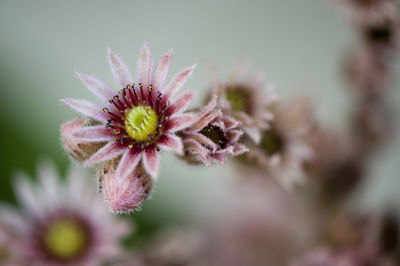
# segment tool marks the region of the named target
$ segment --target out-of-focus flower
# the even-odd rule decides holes
[[[391,77],[390,65],[386,61],[381,59],[375,52],[370,50],[365,47],[361,47],[361,48],[355,51],[353,55],[349,56],[348,59],[345,71],[346,76],[352,88],[354,88],[358,94],[362,93],[366,94],[375,95],[380,94],[385,91],[387,87]]]
[[[79,169],[73,169],[70,174],[67,183],[61,182],[53,168],[48,165],[40,167],[40,184],[36,186],[30,183],[27,177],[19,177],[15,186],[18,199],[23,208],[22,212],[3,204],[0,210],[0,225],[7,229],[7,233],[12,234],[14,240],[13,249],[18,255],[19,265],[83,265],[97,265],[101,262],[116,256],[119,252],[119,239],[131,230],[129,224],[111,215],[103,203],[97,192],[87,178]]]
[[[196,121],[193,125],[182,132],[184,148],[184,156],[181,157],[191,163],[201,163],[208,165],[215,163],[223,164],[228,157],[239,155],[249,150],[245,146],[239,143],[239,140],[244,133],[238,128],[239,122],[223,113],[217,106],[217,97],[214,95],[208,105],[198,112]]]
[[[334,266],[338,265],[353,266],[378,265],[381,266],[393,266],[398,265],[399,239],[399,223],[397,217],[390,213],[382,215],[350,215],[352,216],[342,214],[334,219],[332,225],[328,229],[328,233],[326,239],[325,247],[316,249],[310,252],[291,265],[295,266]]]
[[[178,229],[162,232],[142,253],[142,258],[144,265],[153,266],[183,265],[207,265],[202,263],[204,262],[205,235],[199,231]]]
[[[304,167],[308,161],[310,161],[313,155],[312,149],[306,141],[306,137],[314,122],[312,115],[311,109],[307,100],[299,98],[287,105],[280,103],[276,105],[273,111],[274,119],[271,123],[270,128],[262,132],[261,139],[259,145],[253,145],[249,142],[249,151],[246,155],[244,162],[249,165],[258,165],[266,174],[275,178],[285,187],[289,187],[296,183],[302,182],[305,178],[305,171]]]
[[[81,73],[76,73],[89,89],[106,103],[105,107],[85,100],[65,99],[60,100],[74,109],[98,122],[100,125],[91,126],[77,129],[70,133],[71,137],[83,142],[107,142],[104,146],[85,161],[85,164],[94,164],[110,160],[122,155],[117,167],[115,176],[122,179],[127,179],[134,171],[141,160],[145,170],[154,178],[158,177],[159,167],[159,148],[176,151],[175,152],[182,155],[182,143],[180,138],[175,135],[176,132],[186,128],[191,125],[194,119],[193,114],[183,113],[193,96],[192,92],[187,92],[174,100],[175,95],[191,74],[195,66],[188,67],[175,76],[169,84],[164,87],[164,82],[167,76],[172,50],[168,51],[161,59],[153,75],[152,74],[152,58],[146,43],[144,43],[138,62],[137,84],[135,84],[124,62],[108,48],[108,58],[112,72],[120,90],[116,92],[95,78]]]
[[[365,176],[365,165],[366,161],[364,155],[358,151],[356,143],[351,136],[337,132],[329,128],[324,127],[320,125],[315,125],[308,133],[306,137],[306,141],[310,146],[313,153],[312,159],[307,162],[306,169],[310,179],[309,185],[315,189],[316,194],[311,193],[314,197],[320,199],[315,202],[322,204],[344,202],[347,198],[362,181]]]
[[[101,169],[99,175],[99,181],[102,192],[111,209],[115,213],[127,213],[140,207],[141,202],[149,196],[152,186],[152,181],[150,176],[144,169],[141,162],[127,178],[122,178],[115,175],[119,160],[115,159],[105,163]]]
[[[99,125],[99,123],[89,118],[87,119],[81,118],[77,119],[64,123],[61,127],[61,133],[63,145],[68,154],[75,160],[78,162],[83,162],[89,158],[103,146],[105,145],[105,142],[88,142],[84,141],[74,138],[71,134],[74,130],[83,129],[87,127],[92,126]]]
[[[344,12],[349,16],[349,18],[356,28],[365,44],[370,45],[374,48],[396,48],[399,44],[400,30],[399,32],[400,15],[398,9],[398,2],[391,0],[342,0]]]
[[[309,230],[314,218],[301,204],[298,198],[284,190],[270,179],[254,177],[249,179],[240,186],[235,186],[229,199],[229,204],[223,204],[223,214],[218,208],[216,216],[205,217],[205,226],[206,246],[202,256],[204,263],[199,265],[231,265],[235,266],[244,265],[260,266],[265,265],[285,265],[288,260],[307,249],[313,236],[313,232]]]
[[[211,95],[217,94],[218,98],[218,104],[221,108],[224,114],[231,116],[240,122],[245,132],[254,142],[259,143],[261,139],[261,131],[269,127],[269,121],[273,120],[273,115],[268,109],[272,103],[277,102],[277,95],[272,85],[265,82],[263,75],[248,75],[247,67],[240,66],[234,71],[226,82],[216,80],[212,88]]]

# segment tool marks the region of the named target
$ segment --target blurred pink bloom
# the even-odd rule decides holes
[[[255,146],[248,141],[249,151],[246,155],[244,162],[250,165],[259,166],[264,173],[274,178],[285,187],[288,188],[297,183],[303,182],[306,177],[304,166],[313,157],[313,152],[306,140],[307,135],[315,122],[311,110],[310,103],[305,98],[299,98],[287,104],[279,103],[275,105],[272,111],[274,115],[274,120],[270,123],[270,128],[262,132],[260,144]]]
[[[240,123],[231,117],[224,115],[217,105],[217,97],[213,96],[210,103],[198,112],[198,119],[192,126],[183,131],[184,154],[183,158],[192,163],[202,163],[208,166],[209,165],[215,163],[223,164],[228,157],[239,155],[249,150],[245,146],[239,143],[239,140],[243,134],[243,133],[238,127]]]
[[[72,169],[66,183],[60,181],[54,168],[49,165],[43,165],[40,169],[40,184],[36,185],[31,184],[26,176],[18,177],[15,187],[17,194],[17,198],[22,207],[21,212],[10,206],[0,205],[0,226],[13,238],[12,249],[17,255],[17,265],[41,265],[45,266],[64,265],[99,265],[99,263],[112,258],[120,252],[119,242],[120,238],[129,232],[131,228],[128,223],[117,218],[108,212],[93,185],[79,169]]]
[[[212,89],[211,94],[216,94],[218,97],[218,104],[221,108],[224,114],[228,115],[241,122],[241,126],[245,132],[256,144],[261,140],[261,131],[265,129],[269,128],[269,121],[273,120],[273,115],[268,109],[272,103],[276,102],[278,97],[272,85],[266,82],[264,77],[262,74],[254,75],[248,75],[247,71],[247,67],[241,66],[234,70],[227,82],[223,82],[216,78]]]

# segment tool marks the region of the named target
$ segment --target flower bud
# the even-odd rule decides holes
[[[139,208],[141,203],[149,196],[151,190],[152,184],[150,175],[146,172],[140,163],[131,174],[126,177],[117,176],[116,174],[118,166],[120,160],[116,159],[105,163],[99,174],[100,182],[100,187],[101,187],[105,198],[113,213],[127,213],[135,210]]]
[[[85,127],[91,126],[98,122],[91,119],[87,119],[81,118],[77,119],[64,123],[61,127],[61,132],[63,145],[68,154],[75,160],[79,162],[83,162],[94,154],[98,150],[104,145],[104,142],[85,142],[81,140],[75,138],[70,134],[75,130]]]

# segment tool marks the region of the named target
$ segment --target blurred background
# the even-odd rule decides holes
[[[194,74],[183,88],[196,91],[193,107],[201,102],[211,80],[206,64],[210,63],[217,69],[221,77],[226,77],[237,63],[250,62],[254,71],[263,70],[285,100],[304,93],[313,100],[318,118],[336,128],[342,128],[346,125],[352,105],[343,76],[342,65],[348,51],[356,42],[348,24],[330,1],[313,0],[299,1],[288,0],[250,1],[214,0],[190,1],[24,1],[0,0],[0,201],[14,202],[15,198],[11,189],[13,172],[20,169],[34,176],[37,163],[42,158],[50,158],[55,161],[61,173],[65,173],[71,162],[62,148],[59,131],[61,123],[75,118],[77,114],[57,100],[66,97],[95,99],[72,71],[77,70],[97,77],[111,86],[115,86],[106,58],[106,46],[110,46],[128,65],[133,74],[136,70],[136,60],[144,41],[147,40],[155,62],[171,47],[174,51],[169,78],[182,69],[194,63],[198,64]],[[187,166],[172,155],[166,153],[162,156],[160,178],[151,200],[145,201],[140,212],[134,213],[127,218],[134,220],[137,226],[136,234],[129,241],[134,246],[163,227],[189,224],[201,217],[212,215],[222,209],[232,196],[230,190],[233,172],[229,166],[208,168]],[[370,167],[369,179],[356,194],[354,204],[366,209],[376,209],[390,205],[400,210],[399,178],[400,138],[398,132],[391,145],[378,154],[376,159]],[[395,75],[395,88],[387,95],[396,115],[396,123],[400,123],[400,75]],[[396,73],[400,74],[400,65],[396,64]]]

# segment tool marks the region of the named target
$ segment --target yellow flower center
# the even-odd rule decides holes
[[[127,112],[125,119],[125,129],[128,135],[133,139],[137,141],[144,141],[148,140],[149,135],[154,135],[157,128],[158,116],[154,109],[149,106],[145,105],[140,105],[135,107],[134,107]]]
[[[63,259],[68,259],[72,258],[81,254],[84,249],[86,245],[88,240],[88,236],[84,228],[76,221],[69,219],[61,219],[52,222],[45,231],[44,238],[44,242],[45,246],[49,253],[58,258]]]
[[[248,112],[248,111],[250,107],[250,95],[247,93],[245,88],[239,87],[236,87],[232,88],[228,88],[226,93],[226,97],[230,104],[233,111],[241,111]]]

